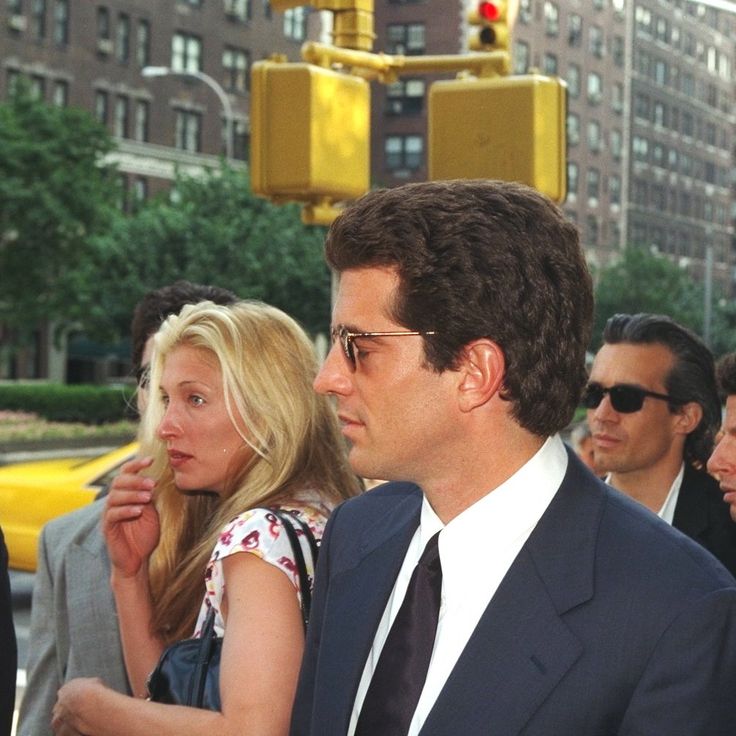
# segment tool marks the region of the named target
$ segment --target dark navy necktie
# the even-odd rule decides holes
[[[405,597],[388,634],[364,700],[354,736],[402,736],[406,735],[423,688],[434,645],[440,606],[442,575],[438,547],[439,531],[429,541],[413,572]]]

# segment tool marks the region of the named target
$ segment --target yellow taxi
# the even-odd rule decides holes
[[[36,568],[37,545],[41,528],[47,521],[92,502],[103,488],[107,485],[123,463],[135,455],[139,445],[134,442],[95,457],[77,457],[12,464],[0,467],[0,521],[9,555],[9,565],[11,569],[34,572]]]

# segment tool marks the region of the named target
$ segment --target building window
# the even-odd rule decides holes
[[[567,72],[566,79],[568,87],[568,93],[571,98],[578,98],[580,93],[580,67],[574,64],[570,64]]]
[[[648,139],[640,136],[634,136],[632,142],[632,149],[633,155],[636,160],[645,162],[648,161],[649,153],[649,144]]]
[[[386,91],[386,112],[390,115],[415,114],[421,113],[424,107],[425,89],[425,81],[422,79],[408,79],[400,80],[387,86]]]
[[[33,75],[30,79],[30,92],[33,97],[38,100],[45,100],[45,83],[46,81],[44,77],[37,75]]]
[[[95,117],[102,124],[107,125],[109,112],[109,97],[107,92],[102,90],[95,90]]]
[[[283,31],[285,37],[297,41],[303,41],[306,37],[307,15],[307,10],[303,5],[295,8],[284,10]]]
[[[524,41],[514,41],[513,48],[513,69],[515,74],[525,74],[529,67],[529,58],[530,52],[528,43]]]
[[[546,35],[551,36],[559,36],[559,9],[556,3],[545,0],[544,7],[545,31]]]
[[[599,226],[597,217],[594,215],[588,215],[586,218],[586,244],[590,247],[598,245],[599,237]]]
[[[583,17],[577,14],[572,14],[569,16],[568,27],[568,44],[572,47],[578,47],[582,45],[583,25]]]
[[[624,105],[624,89],[623,84],[619,82],[615,82],[612,87],[611,106],[613,111],[617,113],[622,113]]]
[[[149,133],[149,120],[150,106],[148,101],[142,100],[136,101],[134,127],[134,139],[141,142],[147,142]]]
[[[140,68],[150,65],[150,25],[147,20],[141,19],[138,23],[137,30],[136,53],[136,62]]]
[[[602,141],[601,124],[596,120],[592,120],[588,122],[587,135],[589,150],[596,153],[600,152],[602,149]]]
[[[34,37],[37,39],[45,38],[46,32],[46,13],[47,5],[46,0],[32,0],[31,13],[32,32]]]
[[[419,169],[422,163],[424,146],[424,142],[422,136],[412,135],[405,136],[388,136],[385,140],[385,165],[388,170],[394,171],[409,170],[409,171]]]
[[[570,112],[567,117],[567,142],[569,146],[574,146],[578,144],[580,140],[580,124],[579,115]]]
[[[567,187],[568,195],[576,196],[578,191],[578,164],[574,162],[568,162],[567,167]]]
[[[145,202],[148,197],[148,183],[146,178],[141,176],[136,176],[133,180],[131,190],[131,205],[134,210],[137,210]]]
[[[661,102],[656,101],[653,105],[653,122],[655,126],[662,127],[666,127],[666,110],[665,105]]]
[[[120,13],[118,17],[116,31],[116,57],[119,62],[124,63],[128,62],[130,55],[130,17],[126,14]]]
[[[175,147],[179,149],[191,152],[201,152],[201,139],[202,117],[201,113],[185,110],[176,110],[176,116],[175,139]]]
[[[58,45],[67,45],[69,36],[69,0],[55,0],[54,7],[54,14],[53,37],[54,42]]]
[[[602,89],[602,80],[601,75],[595,72],[589,72],[587,79],[587,96],[588,102],[592,105],[596,105],[600,103],[602,99],[603,90]]]
[[[58,107],[65,107],[68,105],[69,85],[65,80],[56,80],[54,83],[52,96],[53,98],[53,104]]]
[[[182,33],[175,33],[172,39],[172,61],[171,66],[173,71],[184,72],[192,72],[201,71],[202,49],[202,42],[200,38],[194,35]]]
[[[233,144],[232,148],[233,152],[233,156],[235,159],[247,161],[249,152],[249,143],[248,128],[246,122],[237,118],[232,125]]]
[[[530,24],[532,17],[532,0],[520,0],[518,15],[518,19],[521,23],[526,24]]]
[[[616,161],[620,161],[622,157],[623,144],[623,140],[621,131],[617,129],[612,129],[610,132],[610,147],[612,158]]]
[[[227,91],[245,93],[248,88],[248,77],[249,59],[246,51],[230,47],[226,47],[223,51],[222,63],[223,67],[223,85]]]
[[[8,96],[12,95],[17,91],[17,87],[20,79],[20,72],[16,69],[8,69],[6,73],[6,88]]]
[[[99,6],[97,9],[96,19],[97,17],[97,38],[107,40],[111,39],[111,29],[109,9],[104,6]]]
[[[558,67],[557,55],[547,52],[543,56],[543,65],[544,73],[549,76],[553,76],[557,75]]]
[[[425,37],[425,25],[422,23],[415,23],[411,24],[392,24],[387,27],[387,47],[388,52],[394,54],[419,55],[424,53],[426,44]]]
[[[620,176],[614,174],[609,177],[609,203],[615,205],[620,205],[621,201],[621,180]]]
[[[615,65],[620,68],[624,66],[625,49],[624,38],[617,35],[613,37],[612,46],[612,57]]]
[[[589,50],[596,58],[603,58],[605,47],[603,30],[597,26],[591,26],[589,32]]]
[[[251,4],[250,0],[224,0],[225,15],[232,19],[240,21],[246,21],[251,18]]]
[[[120,138],[128,138],[128,114],[129,102],[126,96],[118,95],[115,100],[113,127],[113,134]]]
[[[263,0],[263,14],[265,19],[271,19],[272,15],[272,9],[271,5],[270,0]]]

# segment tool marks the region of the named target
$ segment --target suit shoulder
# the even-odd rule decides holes
[[[97,528],[101,520],[105,505],[104,499],[100,499],[90,504],[52,519],[43,526],[41,533],[42,542],[55,546],[67,543],[81,535],[85,535]]]
[[[672,585],[677,581],[684,587],[698,588],[702,591],[736,586],[736,581],[717,559],[700,544],[661,519],[655,514],[615,489],[607,487],[605,509],[602,517],[600,530],[602,542],[608,543],[610,549],[618,549],[620,555],[630,558],[628,562],[643,571],[648,570],[651,575],[665,579]]]

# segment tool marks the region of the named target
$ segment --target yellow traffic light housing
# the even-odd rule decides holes
[[[368,80],[304,63],[290,64],[261,60],[253,65],[251,96],[251,182],[254,193],[279,201],[292,199],[307,202],[341,201],[358,197],[369,190],[370,90]]]
[[[538,75],[517,76],[439,81],[430,86],[428,113],[428,164],[430,180],[466,178],[482,178],[521,182],[531,186],[558,202],[563,202],[566,196],[566,86],[562,80]]]
[[[470,28],[468,43],[468,49],[475,51],[495,51],[499,50],[508,51],[510,44],[510,28],[515,17],[518,4],[518,0],[484,0],[479,2],[473,2],[467,17]]]

